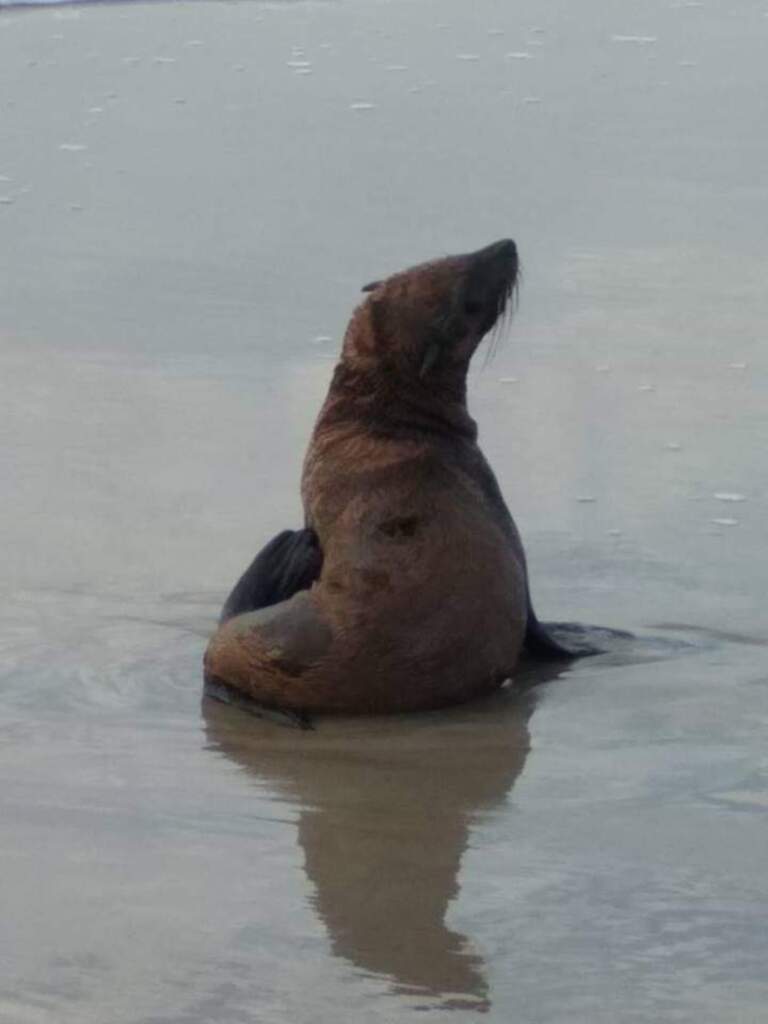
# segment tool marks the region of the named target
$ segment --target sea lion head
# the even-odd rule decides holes
[[[368,297],[356,311],[345,339],[344,360],[360,367],[376,365],[389,373],[427,383],[445,375],[465,374],[472,356],[483,338],[497,323],[508,307],[518,280],[518,258],[515,243],[510,239],[504,239],[472,253],[450,256],[421,264],[365,286]]]

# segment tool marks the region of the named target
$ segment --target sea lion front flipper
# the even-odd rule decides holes
[[[323,560],[323,555],[316,533],[310,528],[298,530],[285,530],[272,539],[257,555],[235,586],[224,604],[219,621],[220,625],[240,614],[273,605],[288,599],[298,592],[309,588],[319,578]]]

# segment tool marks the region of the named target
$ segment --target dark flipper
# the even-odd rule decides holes
[[[310,718],[306,713],[259,704],[246,694],[240,692],[221,680],[211,677],[206,677],[204,685],[204,693],[206,697],[235,707],[257,717],[283,725],[304,730],[312,730],[314,727]]]
[[[538,621],[529,598],[528,611],[528,618],[524,643],[524,649],[528,655],[539,660],[549,661],[568,660],[600,654],[601,650],[589,642],[589,629],[574,623],[542,623]]]
[[[259,553],[237,583],[224,604],[219,621],[222,624],[237,615],[276,604],[288,599],[301,590],[307,589],[319,578],[322,566],[323,557],[318,538],[313,530],[307,528],[295,531],[286,530],[274,537]]]
[[[565,622],[552,622],[542,623],[538,621],[529,600],[528,620],[524,642],[524,651],[532,658],[545,661],[571,660],[605,653],[618,643],[633,639],[632,634],[625,631]],[[606,646],[597,646],[595,641]]]

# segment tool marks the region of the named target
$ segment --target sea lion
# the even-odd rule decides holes
[[[453,704],[493,691],[513,674],[523,645],[535,656],[561,658],[594,652],[593,648],[564,646],[536,618],[531,604],[523,546],[493,473],[477,445],[477,428],[466,407],[466,375],[474,351],[508,308],[518,280],[518,255],[514,242],[506,238],[476,252],[430,261],[366,286],[367,296],[352,315],[328,395],[317,420],[305,460],[302,481],[305,529],[281,533],[263,549],[231,592],[204,658],[206,693],[252,707],[295,713],[380,713],[432,708]]]

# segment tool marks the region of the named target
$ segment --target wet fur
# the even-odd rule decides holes
[[[279,535],[258,555],[225,603],[221,625],[207,650],[205,669],[210,691],[240,695],[257,706],[305,712],[378,712],[432,708],[465,700],[497,688],[513,671],[524,640],[534,655],[553,659],[572,656],[537,620],[531,606],[523,545],[493,473],[477,445],[477,428],[466,408],[466,373],[481,339],[504,322],[517,291],[517,255],[513,243],[505,240],[476,253],[426,263],[369,286],[367,299],[356,309],[306,456],[302,482],[306,529]]]

